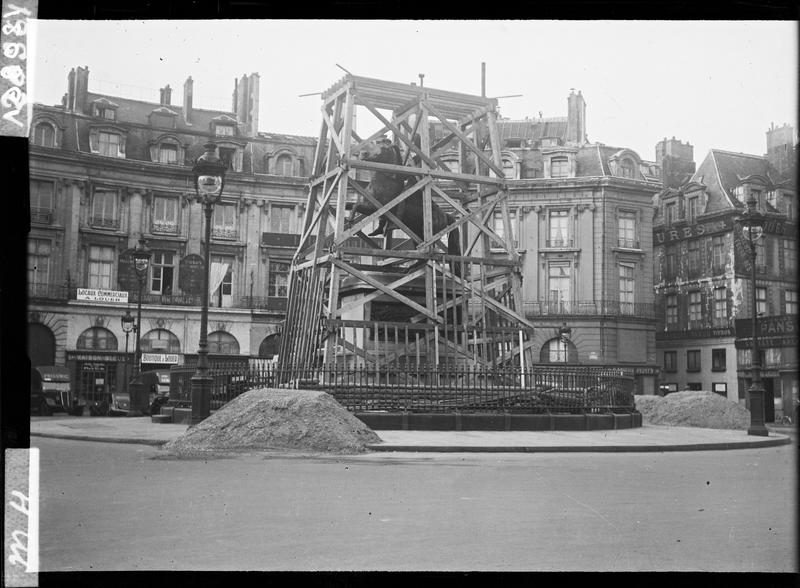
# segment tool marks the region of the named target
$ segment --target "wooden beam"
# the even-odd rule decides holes
[[[488,159],[482,151],[477,148],[467,136],[458,129],[443,116],[434,109],[428,106],[430,113],[437,117],[445,127],[461,139],[462,142],[474,152],[476,156],[498,174],[499,177],[505,177],[501,167],[498,167],[495,163]]]
[[[438,316],[410,299],[392,290],[370,276],[351,267],[346,263],[341,260],[335,258],[331,260],[335,266],[380,290],[391,297],[423,314],[432,320],[436,321],[440,320]],[[338,311],[334,310],[332,315],[336,316]]]

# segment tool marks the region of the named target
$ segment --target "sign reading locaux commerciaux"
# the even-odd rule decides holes
[[[126,291],[105,290],[95,289],[85,289],[77,288],[77,300],[103,302],[122,303],[124,304],[128,302],[128,292]]]

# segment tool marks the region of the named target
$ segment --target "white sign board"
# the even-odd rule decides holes
[[[147,353],[142,353],[141,360],[142,363],[169,364],[179,364],[179,354],[169,354]]]
[[[77,288],[77,300],[93,301],[100,302],[107,302],[122,303],[124,304],[128,302],[128,292],[126,291],[103,290],[95,289],[85,289]]]

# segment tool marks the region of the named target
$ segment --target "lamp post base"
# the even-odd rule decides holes
[[[764,408],[764,389],[757,383],[752,385],[748,392],[750,399],[750,406],[751,422],[748,431],[748,435],[757,436],[768,436],[769,433],[765,425],[764,418],[765,413]]]
[[[196,373],[191,379],[192,392],[191,397],[192,404],[191,423],[192,426],[201,422],[210,415],[210,396],[213,379],[211,376],[198,374]]]

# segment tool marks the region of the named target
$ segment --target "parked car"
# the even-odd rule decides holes
[[[161,405],[166,404],[169,398],[169,370],[144,371],[132,378],[128,384],[128,392],[113,392],[108,394],[106,400],[91,407],[91,415],[126,416],[135,408],[145,414],[158,414]],[[138,399],[140,407],[133,406]],[[137,398],[139,394],[146,395],[141,399]]]
[[[39,366],[31,369],[31,413],[37,413],[43,416],[49,416],[56,412],[64,412],[77,416],[82,415],[85,407],[85,402],[72,392],[69,372],[65,367],[49,366]]]

